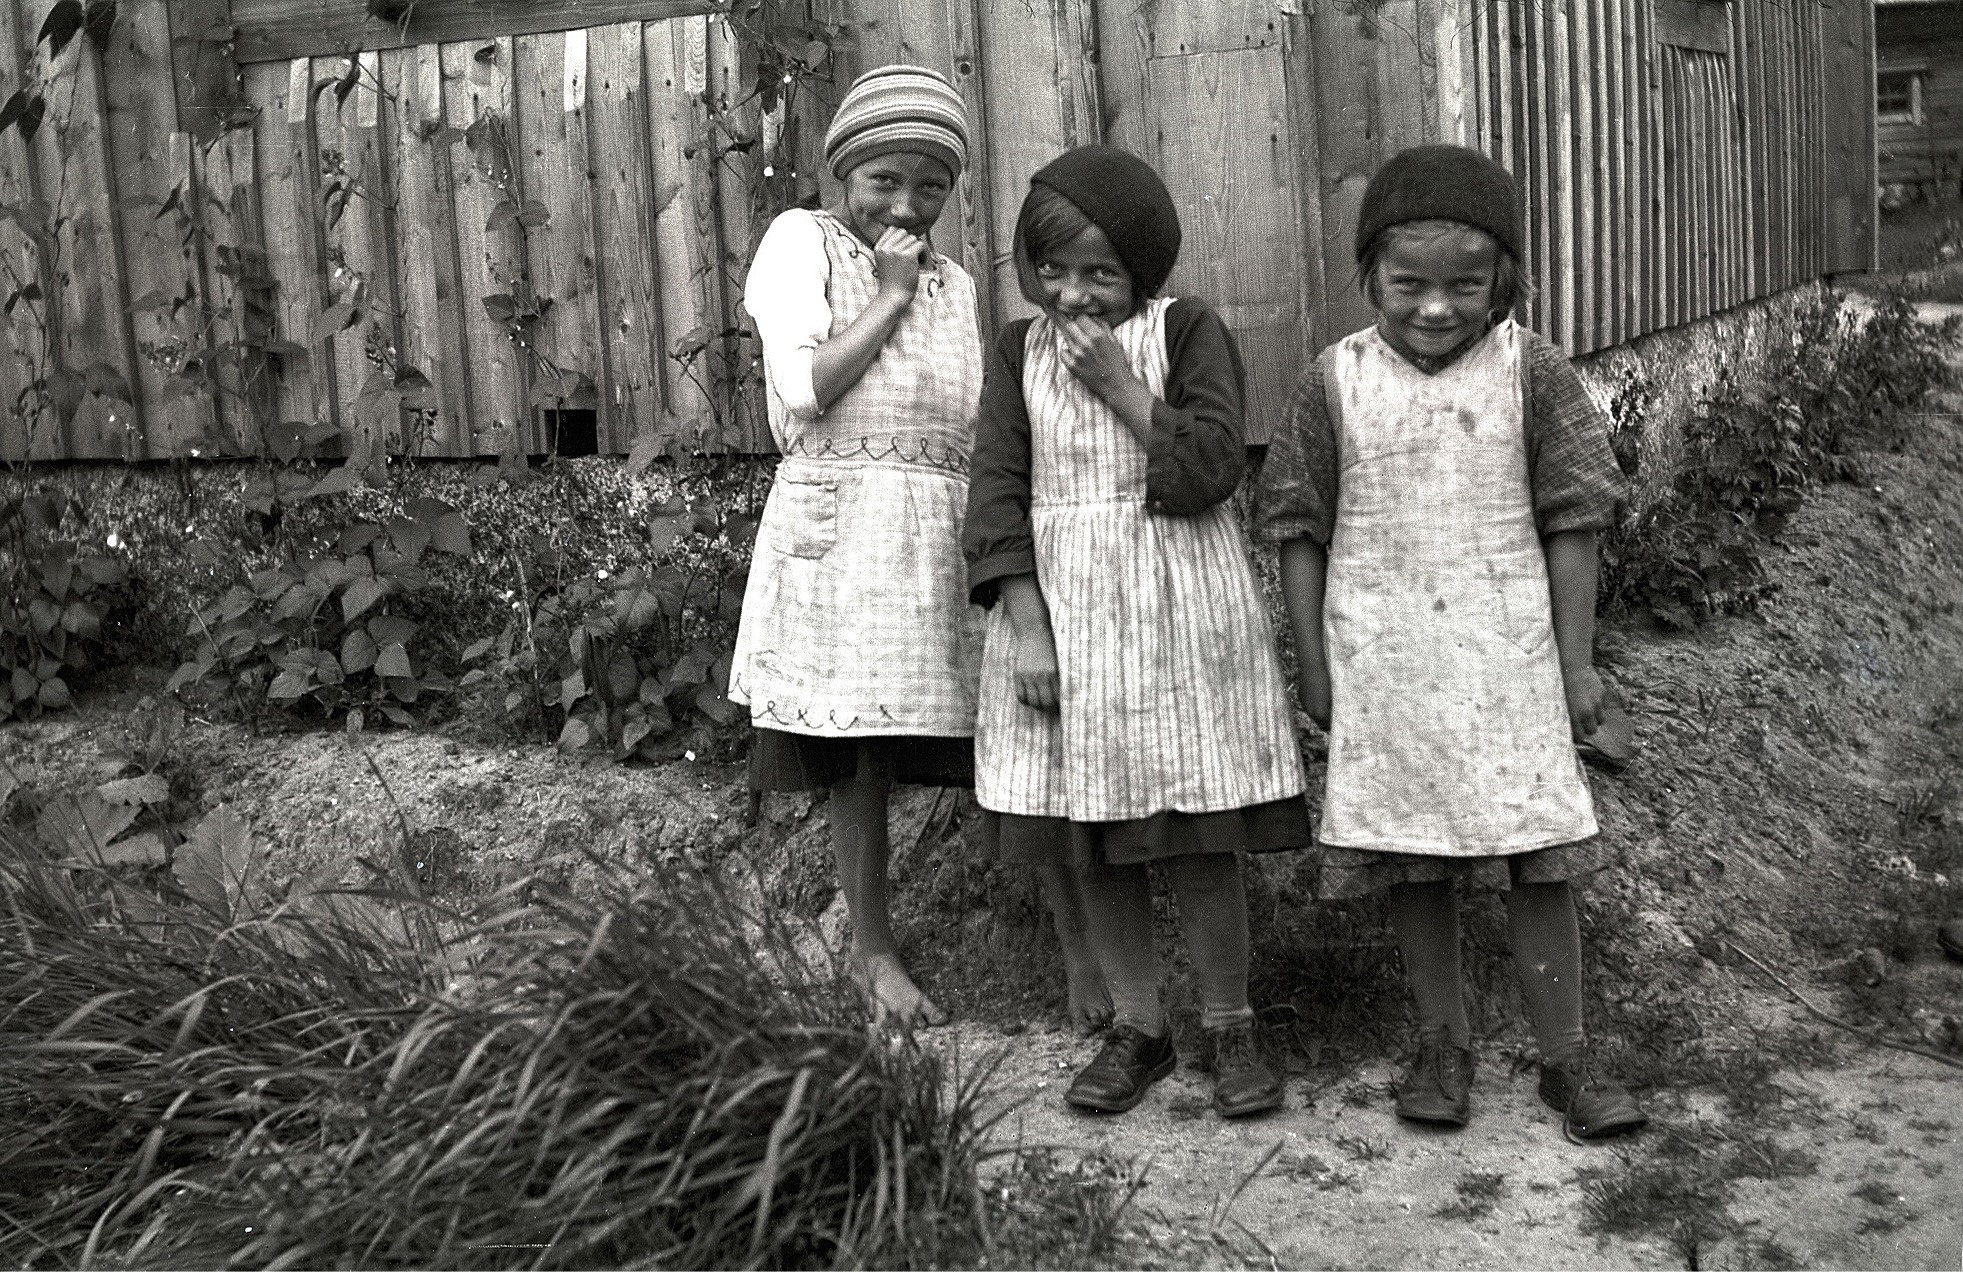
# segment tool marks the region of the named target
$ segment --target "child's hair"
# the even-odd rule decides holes
[[[1531,282],[1517,257],[1487,231],[1465,223],[1442,218],[1397,223],[1387,227],[1373,237],[1358,260],[1358,288],[1374,306],[1381,306],[1376,290],[1377,267],[1385,251],[1395,243],[1424,241],[1448,230],[1475,232],[1493,241],[1496,249],[1496,264],[1490,315],[1493,321],[1515,312],[1530,300],[1532,292]]]
[[[1094,222],[1070,199],[1046,185],[1033,184],[1023,203],[1014,229],[1012,252],[1019,288],[1025,299],[1040,307],[1046,304],[1044,290],[1036,272],[1039,263],[1093,226]]]

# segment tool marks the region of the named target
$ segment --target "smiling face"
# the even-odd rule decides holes
[[[1367,287],[1380,315],[1378,327],[1387,341],[1407,357],[1432,361],[1444,357],[1486,331],[1493,309],[1500,250],[1492,235],[1454,221],[1424,221],[1395,226],[1387,232]]]
[[[843,185],[844,219],[865,243],[874,244],[886,227],[893,226],[924,239],[938,218],[953,186],[952,174],[942,161],[921,153],[899,152],[870,158],[847,173]]]
[[[1121,263],[1103,230],[1092,224],[1068,241],[1049,250],[1034,262],[1034,274],[1045,308],[1062,317],[1082,315],[1098,318],[1114,328],[1132,313],[1136,301],[1131,275]]]

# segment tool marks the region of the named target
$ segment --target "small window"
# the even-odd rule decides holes
[[[1922,73],[1918,71],[1882,71],[1877,74],[1876,105],[1878,123],[1920,124],[1922,120]]]

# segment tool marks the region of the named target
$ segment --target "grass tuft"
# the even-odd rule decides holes
[[[975,1108],[988,1068],[957,1076],[909,1040],[869,1028],[860,998],[829,973],[802,968],[783,934],[702,879],[628,877],[591,901],[548,890],[521,906],[511,890],[466,914],[378,894],[319,895],[226,925],[157,888],[49,867],[34,846],[8,836],[0,872],[0,1264],[11,1266],[884,1266],[988,1261],[989,1212],[976,1177],[982,1131]],[[1066,1192],[1084,1208],[1076,1249],[1095,1254],[1124,1208],[1089,1186]],[[1022,1185],[1054,1183],[1038,1166],[1019,1164]]]

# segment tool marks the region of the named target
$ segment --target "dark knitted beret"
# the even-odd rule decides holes
[[[1104,233],[1131,276],[1138,298],[1154,297],[1168,278],[1178,254],[1182,234],[1175,205],[1161,178],[1145,161],[1122,149],[1095,144],[1069,150],[1033,175],[1031,181],[1061,193]]]
[[[1379,233],[1390,226],[1405,222],[1433,219],[1452,219],[1487,231],[1516,259],[1523,259],[1522,243],[1524,237],[1518,190],[1512,177],[1499,163],[1477,151],[1453,145],[1427,145],[1404,150],[1385,163],[1370,180],[1361,203],[1354,249],[1360,262]]]

